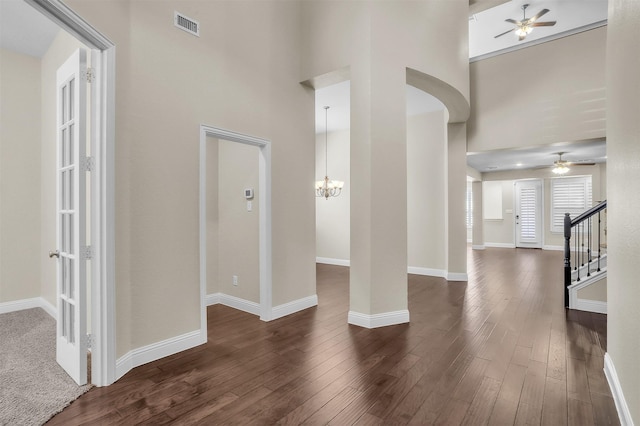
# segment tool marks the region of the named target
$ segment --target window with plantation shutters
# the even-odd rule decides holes
[[[564,217],[565,213],[569,213],[572,219],[579,215],[592,206],[592,183],[591,176],[585,176],[581,177],[557,178],[551,179],[551,232],[562,233],[564,228]]]

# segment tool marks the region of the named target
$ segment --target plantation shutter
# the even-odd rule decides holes
[[[558,178],[551,179],[551,231],[554,232],[562,233],[564,228],[564,217],[565,213],[569,213],[572,219],[576,217],[588,209],[592,206],[592,181],[590,176],[584,177]]]
[[[526,240],[528,239],[535,240],[537,235],[536,232],[536,202],[537,194],[535,188],[529,188],[525,187],[520,190],[520,235],[521,239]]]

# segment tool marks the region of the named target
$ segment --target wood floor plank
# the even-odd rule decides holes
[[[349,305],[349,268],[317,264],[317,291],[321,305],[271,322],[264,322],[253,315],[220,305],[207,307],[208,343],[133,369],[112,386],[92,389],[48,422],[53,425],[100,424],[209,424],[242,425],[248,424],[415,425],[444,424],[576,424],[619,425],[616,409],[603,370],[603,358],[606,351],[606,316],[567,310],[563,307],[562,253],[550,251],[493,248],[482,251],[468,250],[468,282],[448,282],[442,278],[408,275],[408,300],[412,323],[376,329],[367,329],[347,324]]]

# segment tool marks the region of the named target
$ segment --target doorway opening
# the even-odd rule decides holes
[[[200,173],[199,177],[200,199],[199,227],[200,231],[200,274],[201,320],[200,338],[202,343],[207,342],[207,322],[206,309],[207,305],[221,302],[259,315],[261,320],[268,321],[272,319],[271,186],[271,143],[267,140],[201,124],[200,129]],[[212,247],[210,240],[213,235],[220,245],[226,241],[235,247],[226,254],[235,253],[244,259],[245,263],[231,264],[227,262],[213,262],[207,252],[225,250],[223,246]],[[233,202],[238,211],[226,210],[223,215],[226,225],[217,222],[217,227],[209,223],[209,218],[217,204],[222,195]],[[221,164],[222,156],[229,159],[233,157],[246,159],[251,157],[254,146],[259,150],[257,161],[250,160],[242,178],[238,178],[236,168]],[[255,254],[241,253],[246,242],[250,248],[252,243],[246,240],[256,238],[242,229],[255,227],[257,221],[258,230],[257,247],[257,270],[253,267],[245,268],[255,262]],[[250,282],[257,277],[259,284],[259,304],[246,300],[255,298],[250,287],[243,288],[242,271],[235,271],[240,268],[244,270]],[[217,294],[208,294],[207,281],[214,276],[225,278],[224,286],[219,286]],[[213,188],[209,177],[215,172],[218,177],[224,176],[225,182],[222,186],[219,178]],[[229,293],[236,293],[239,297],[220,292],[227,287]],[[232,243],[235,238],[244,238],[238,244]],[[257,172],[252,177],[251,168],[255,169],[257,162]],[[236,164],[236,160],[229,160],[230,165]]]

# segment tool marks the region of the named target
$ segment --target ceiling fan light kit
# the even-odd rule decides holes
[[[538,22],[538,19],[550,11],[547,9],[543,9],[531,18],[526,18],[526,10],[530,4],[525,4],[521,7],[523,11],[523,20],[507,19],[504,21],[515,24],[515,28],[512,29],[497,35],[493,38],[497,38],[512,32],[514,32],[518,37],[519,41],[522,41],[526,36],[532,32],[534,27],[548,26],[552,26],[556,24],[556,21]]]

